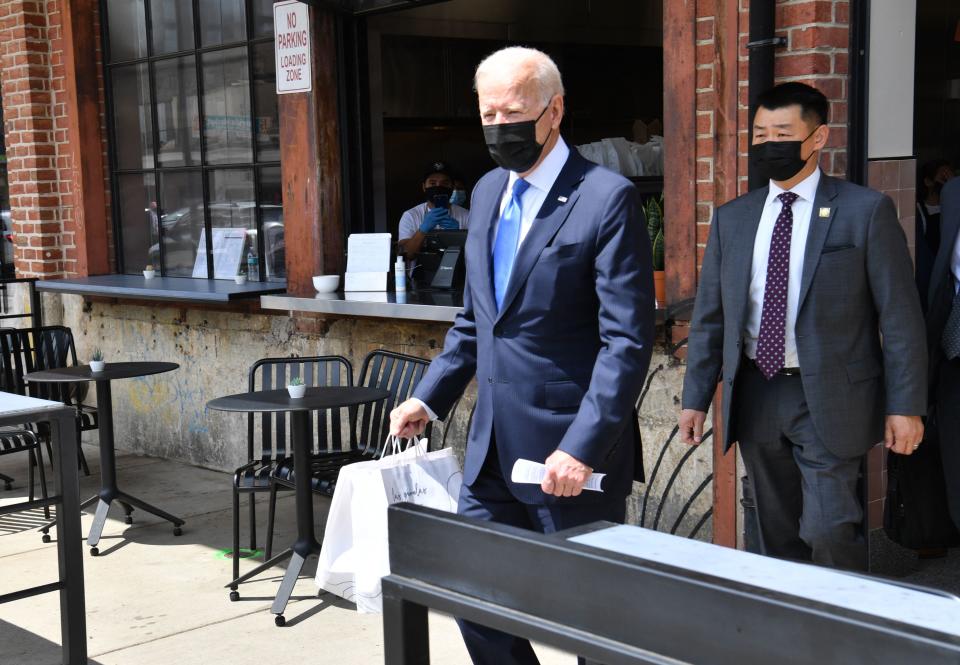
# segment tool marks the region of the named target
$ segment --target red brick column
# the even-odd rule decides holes
[[[0,79],[4,116],[12,217],[16,241],[15,264],[19,275],[58,276],[63,274],[62,224],[59,213],[59,189],[53,126],[53,96],[50,79],[49,37],[45,7],[42,2],[22,0],[1,0],[0,5]]]
[[[0,88],[4,114],[12,215],[16,243],[15,262],[18,276],[59,277],[74,274],[95,274],[109,271],[108,253],[109,239],[105,145],[97,4],[94,0],[0,0]]]
[[[696,211],[698,266],[708,237],[710,221],[715,208],[747,189],[747,157],[749,130],[747,64],[748,60],[749,0],[697,0],[696,37]],[[775,65],[776,83],[797,80],[811,84],[824,92],[831,104],[829,123],[831,138],[821,158],[821,166],[825,172],[842,177],[846,174],[849,24],[849,0],[777,0],[776,34],[787,39],[787,47],[777,49]],[[731,126],[729,119],[732,110],[727,85],[736,76],[738,93],[736,104],[737,164],[724,166],[717,158],[729,159],[727,136]],[[731,57],[728,47],[735,31],[737,42],[736,59]],[[731,189],[729,183],[732,178],[738,183],[736,189]],[[735,10],[739,21],[730,19]]]

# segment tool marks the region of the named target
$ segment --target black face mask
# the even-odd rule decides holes
[[[494,161],[502,168],[519,173],[527,172],[539,159],[546,141],[542,145],[536,142],[536,125],[548,108],[549,103],[535,120],[532,120],[483,126],[484,138],[490,154]]]
[[[763,179],[781,182],[789,180],[799,173],[808,162],[801,157],[802,146],[816,131],[819,126],[802,141],[768,141],[750,146],[749,154],[750,166],[755,169]]]
[[[453,190],[449,187],[441,186],[433,186],[425,189],[426,201],[432,204],[433,206],[445,208],[449,206],[449,200]]]

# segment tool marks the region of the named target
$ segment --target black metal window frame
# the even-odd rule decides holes
[[[252,170],[254,175],[255,219],[260,282],[266,281],[265,244],[260,173],[265,169],[281,167],[281,160],[258,161],[257,128],[257,103],[253,65],[256,46],[274,41],[273,35],[254,37],[254,0],[244,0],[246,39],[202,47],[200,0],[192,0],[194,48],[155,55],[152,31],[151,0],[143,0],[144,20],[146,24],[145,37],[147,56],[138,58],[113,61],[110,55],[108,0],[100,0],[99,4],[109,162],[110,172],[112,216],[117,273],[127,273],[123,248],[123,226],[120,218],[119,177],[126,175],[153,175],[157,204],[157,215],[160,220],[164,213],[164,202],[161,197],[159,175],[169,173],[200,173],[202,188],[207,279],[214,279],[214,266],[210,212],[209,172],[232,170]],[[251,129],[251,162],[207,164],[206,117],[204,105],[203,54],[241,48],[246,49]],[[194,57],[200,148],[200,166],[161,166],[155,67],[156,63],[190,56]],[[118,167],[112,86],[112,73],[115,68],[146,64],[150,98],[150,110],[153,168],[122,169]],[[163,223],[158,223],[158,246],[161,275],[165,267]]]

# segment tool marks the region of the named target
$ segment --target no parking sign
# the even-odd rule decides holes
[[[274,3],[275,56],[276,60],[276,94],[308,92],[312,89],[309,10],[306,4],[295,0]]]

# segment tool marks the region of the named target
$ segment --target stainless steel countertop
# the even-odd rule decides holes
[[[391,292],[354,292],[346,294],[341,291],[332,293],[319,293],[307,296],[287,293],[261,296],[260,302],[262,309],[310,312],[347,316],[372,317],[400,320],[452,323],[462,308],[462,291],[439,291],[419,290],[398,294]],[[665,310],[659,308],[656,312],[656,323],[663,324],[666,314]]]
[[[155,277],[149,280],[139,275],[112,274],[70,279],[41,280],[36,283],[37,291],[43,291],[120,298],[158,300],[220,304],[242,299],[252,299],[266,293],[283,293],[286,289],[286,282],[248,282],[243,285],[236,285],[233,280],[217,280],[174,277]]]
[[[261,296],[261,307],[265,309],[310,312],[349,316],[372,317],[416,321],[452,323],[462,307],[462,292],[456,292],[419,290],[399,294],[392,292],[376,292],[326,293],[309,296],[289,294],[267,295]]]

